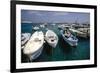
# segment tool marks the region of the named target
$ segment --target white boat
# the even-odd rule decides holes
[[[39,30],[39,27],[36,26],[32,28],[35,30]]]
[[[45,28],[45,25],[43,24],[40,25],[41,28]]]
[[[61,30],[63,29],[63,26],[62,25],[58,25],[58,29]]]
[[[68,28],[69,28],[71,27],[67,25],[69,24],[64,25],[63,23],[62,25],[58,25],[58,29],[60,30]]]
[[[78,28],[77,30],[82,32],[87,33],[89,32],[90,28]]]
[[[25,46],[24,50],[23,48],[23,53],[27,55],[28,55],[28,56],[30,60],[31,61],[39,57],[43,49],[44,37],[43,32],[41,31],[37,31],[33,33],[30,39]]]
[[[26,42],[30,39],[31,35],[30,33],[22,33],[21,36],[21,47],[23,50],[25,43],[26,45]]]
[[[45,39],[49,45],[55,48],[58,42],[58,36],[55,34],[57,33],[55,33],[51,30],[47,30],[47,31],[45,35]]]
[[[78,28],[77,30],[86,34],[86,37],[90,37],[90,28]]]
[[[50,24],[54,26],[57,24],[53,23],[54,24]]]
[[[78,44],[78,40],[75,36],[71,34],[69,30],[61,30],[61,34],[64,40],[71,46],[77,46]]]
[[[81,31],[70,28],[69,30],[77,34],[76,35],[76,36],[84,38],[87,38],[88,37],[88,33],[83,32]]]

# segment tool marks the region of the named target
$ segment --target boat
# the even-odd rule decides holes
[[[40,25],[41,28],[45,28],[45,25],[43,24]]]
[[[89,34],[75,29],[70,28],[69,30],[74,33],[76,33],[76,36],[84,38],[87,38]]]
[[[35,30],[39,30],[39,27],[36,26],[32,28]]]
[[[31,35],[30,33],[22,33],[21,36],[21,48],[22,50],[29,39],[30,39]]]
[[[70,31],[68,30],[62,30],[60,31],[63,38],[70,46],[77,46],[78,44],[78,38],[77,40],[76,36],[72,35]]]
[[[71,28],[70,27],[67,23],[66,25],[62,24],[63,25],[58,25],[58,29],[60,30],[68,28],[67,29]]]
[[[89,36],[90,38],[90,28],[78,28],[77,30],[82,32],[86,34],[88,38]]]
[[[60,25],[58,25],[58,29],[61,30],[64,28]]]
[[[28,56],[30,61],[31,61],[39,57],[42,52],[43,48],[44,39],[44,35],[42,31],[37,31],[35,32],[34,32],[30,38],[30,39],[25,46],[23,50],[23,53],[27,55]]]
[[[82,31],[80,32],[89,33],[87,32],[91,29],[89,28],[79,28],[76,30]]]
[[[51,25],[55,26],[57,24],[53,23]]]
[[[53,33],[53,31],[48,29],[45,35],[45,39],[49,45],[53,47],[54,48],[55,48],[58,42],[58,37],[54,31]]]

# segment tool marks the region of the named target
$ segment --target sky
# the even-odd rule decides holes
[[[54,11],[45,11],[31,10],[21,10],[21,19],[22,23],[24,21],[29,21],[35,23],[75,23],[77,21],[79,23],[90,23],[90,13],[75,12],[68,12]]]

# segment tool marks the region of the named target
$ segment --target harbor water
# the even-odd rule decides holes
[[[43,31],[45,35],[46,30],[49,29],[53,30],[57,35],[59,39],[58,42],[57,46],[54,48],[50,46],[49,45],[46,41],[43,45],[43,50],[40,56],[36,59],[31,62],[41,62],[56,61],[66,61],[81,60],[89,60],[90,58],[90,39],[88,38],[83,38],[77,37],[78,39],[78,45],[75,47],[70,46],[67,42],[66,43],[64,39],[63,41],[63,37],[61,35],[60,31],[57,26],[57,24],[55,25],[48,24],[47,27],[43,28],[41,28],[39,24],[27,23],[22,23],[21,26],[21,32],[23,33],[27,32],[32,34],[37,30],[33,30],[34,25],[35,26],[39,27],[39,30],[36,31]],[[23,53],[24,52],[21,52],[22,56],[21,57],[21,61],[26,63],[29,62],[27,58]]]

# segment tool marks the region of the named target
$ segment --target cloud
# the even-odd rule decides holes
[[[28,14],[33,15],[37,15],[39,16],[44,15],[38,11],[28,11]]]
[[[59,15],[61,16],[64,15],[68,15],[70,13],[66,12],[54,12],[53,16],[54,15],[58,16],[56,15],[60,16]]]

